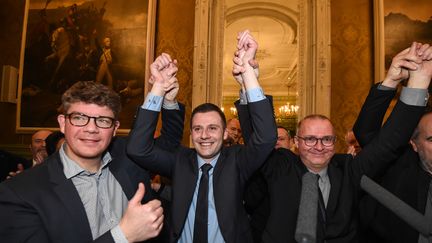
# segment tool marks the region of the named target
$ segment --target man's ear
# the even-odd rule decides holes
[[[57,120],[59,124],[60,131],[64,134],[65,128],[65,119],[66,119],[64,115],[63,114],[59,114],[61,115],[58,115]]]
[[[410,143],[412,147],[415,152],[418,152],[418,149],[416,143],[411,139],[410,138]]]
[[[226,128],[224,129],[223,140],[226,140],[228,137],[228,129]]]
[[[298,143],[299,141],[296,135],[293,139],[295,145],[298,149]]]
[[[115,136],[118,129],[120,125],[120,122],[119,121],[115,121],[114,128],[113,136]]]

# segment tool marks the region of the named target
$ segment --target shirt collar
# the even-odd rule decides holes
[[[308,171],[314,174],[318,174],[321,178],[326,178],[328,175],[328,167],[325,167],[325,168],[321,170],[321,171],[317,173],[313,171],[311,171],[308,167]]]
[[[69,179],[83,173],[89,174],[94,174],[96,173],[91,173],[85,170],[69,157],[67,155],[65,151],[65,146],[67,146],[67,143],[63,143],[63,144],[60,148],[59,152],[61,161],[63,165],[63,171],[67,179]],[[106,168],[108,164],[112,161],[112,157],[108,151],[103,155],[100,168],[96,174],[100,174],[102,170],[102,169]]]
[[[204,159],[197,154],[198,164],[198,168],[202,168],[200,167],[205,164],[206,163],[207,163]],[[210,163],[214,169],[214,166],[215,168],[218,159],[220,155],[220,151],[211,161]]]

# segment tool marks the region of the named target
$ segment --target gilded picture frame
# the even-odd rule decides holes
[[[137,107],[142,104],[145,93],[148,89],[149,65],[154,57],[155,25],[157,0],[26,0],[19,72],[18,94],[16,128],[17,133],[31,133],[39,129],[49,129],[54,130],[58,129],[57,116],[60,112],[61,97],[62,93],[77,81],[95,81],[107,85],[120,94],[122,101],[122,112],[119,119],[120,124],[119,134],[128,132],[132,125],[134,115]]]
[[[432,6],[429,0],[419,0],[414,3],[408,0],[374,0],[374,24],[375,68],[375,82],[381,82],[385,77],[386,71],[390,65],[393,57],[402,50],[410,46],[413,41],[424,43],[432,43],[432,14]]]

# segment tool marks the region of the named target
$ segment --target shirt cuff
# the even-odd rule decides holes
[[[115,243],[129,243],[119,226],[118,224],[117,226],[110,230],[110,231]]]
[[[421,89],[415,88],[403,87],[402,90],[400,97],[400,100],[404,103],[408,105],[419,106],[426,106],[428,102],[429,95],[427,89]]]
[[[377,87],[378,90],[391,91],[397,90],[395,89],[397,88],[389,87],[384,85],[383,86],[381,82]]]
[[[143,105],[141,107],[144,109],[160,112],[162,107],[163,97],[161,96],[157,96],[151,93],[148,93],[145,100]]]
[[[265,99],[266,98],[263,91],[261,87],[257,87],[246,91],[247,101],[250,102],[257,102]]]
[[[240,99],[239,102],[240,105],[247,105],[247,99],[246,94],[242,91],[244,90],[240,89],[239,94]]]
[[[180,108],[177,101],[173,102],[166,102],[164,98],[164,101],[162,107],[167,110],[180,110]]]

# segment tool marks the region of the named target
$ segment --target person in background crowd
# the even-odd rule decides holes
[[[351,154],[351,155],[355,156],[361,151],[361,147],[358,142],[352,130],[349,130],[345,135],[345,142],[347,146],[347,154]]]
[[[0,150],[0,182],[1,182],[8,178],[10,171],[15,170],[13,171],[18,171],[17,169],[21,170],[20,171],[24,170],[23,165],[23,163],[27,160],[24,158],[9,152],[8,151]]]
[[[33,167],[42,163],[47,157],[48,156],[46,148],[46,139],[52,132],[48,130],[39,130],[33,134],[31,139],[31,143],[29,146],[30,149],[32,154],[32,159],[30,160],[24,160],[20,163],[16,164],[16,168],[14,168],[14,171],[10,171],[8,174],[7,178],[10,178],[15,176],[25,170]]]
[[[45,140],[52,132],[48,130],[40,130],[33,134],[31,143],[30,145],[30,149],[32,153],[32,165],[29,167],[26,166],[28,165],[24,165],[25,170],[26,169],[32,167],[39,164],[43,162],[48,155],[46,149],[46,144]]]
[[[275,149],[282,148],[288,149],[290,150],[292,146],[291,142],[292,140],[290,133],[287,129],[281,126],[278,126],[277,130],[278,136],[277,143],[276,141]]]
[[[48,136],[45,141],[46,145],[46,150],[49,157],[51,155],[60,149],[63,143],[65,138],[63,133],[59,131],[55,131]]]
[[[239,120],[236,118],[232,118],[227,121],[227,129],[228,135],[227,139],[224,139],[224,146],[229,146],[237,144],[240,144],[242,139],[242,131],[241,129]]]

